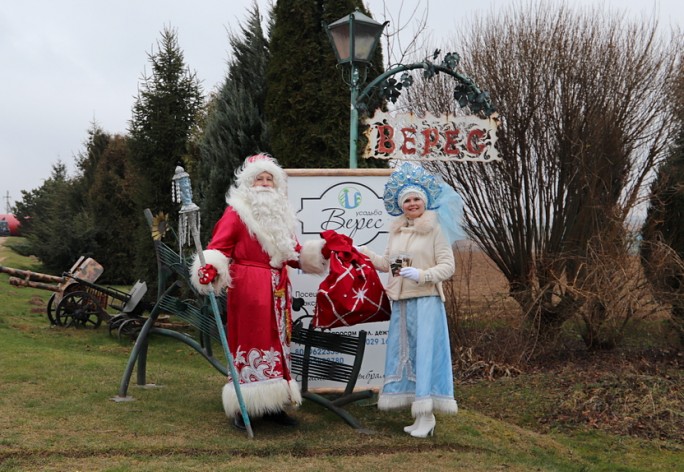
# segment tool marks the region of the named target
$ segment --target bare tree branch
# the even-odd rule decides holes
[[[643,197],[674,136],[673,104],[668,98],[669,83],[674,79],[681,41],[666,38],[658,29],[656,20],[633,22],[599,8],[580,10],[561,5],[517,3],[493,16],[478,19],[460,36],[461,67],[488,92],[502,116],[497,145],[504,160],[498,163],[437,165],[444,178],[462,194],[465,204],[465,230],[508,278],[511,295],[539,325],[541,331],[553,331],[585,304],[587,298],[567,283],[584,286],[599,259],[589,251],[589,242],[600,235],[605,245],[607,234],[623,245],[626,220]],[[447,80],[417,83],[405,94],[411,111],[460,114],[452,100],[452,85]]]

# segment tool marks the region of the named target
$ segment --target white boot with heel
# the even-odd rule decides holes
[[[420,416],[417,416],[415,419],[414,423],[411,425],[404,427],[404,431],[407,433],[411,433],[413,431],[417,428],[419,424],[419,420]]]
[[[432,436],[436,425],[436,420],[435,416],[431,412],[426,414],[421,414],[417,419],[417,426],[410,431],[411,436],[418,438],[425,438],[429,435]],[[414,425],[407,427],[408,428],[414,427]]]

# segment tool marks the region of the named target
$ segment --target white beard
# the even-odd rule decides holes
[[[248,187],[240,186],[231,189],[227,201],[238,214],[252,236],[256,237],[263,249],[270,257],[270,265],[275,268],[279,268],[289,260],[297,260],[298,255],[295,250],[296,242],[294,234],[296,218],[285,196],[270,187]]]

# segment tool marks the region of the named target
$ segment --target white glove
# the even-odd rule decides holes
[[[401,269],[399,275],[403,277],[407,278],[415,282],[419,282],[419,275],[420,271],[417,269],[413,267],[406,267]]]

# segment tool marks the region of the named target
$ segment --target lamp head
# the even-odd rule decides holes
[[[389,22],[379,23],[357,10],[350,14],[326,26],[326,30],[335,53],[338,64],[352,63],[355,64],[367,64],[371,62],[371,59],[376,48],[383,30]]]

